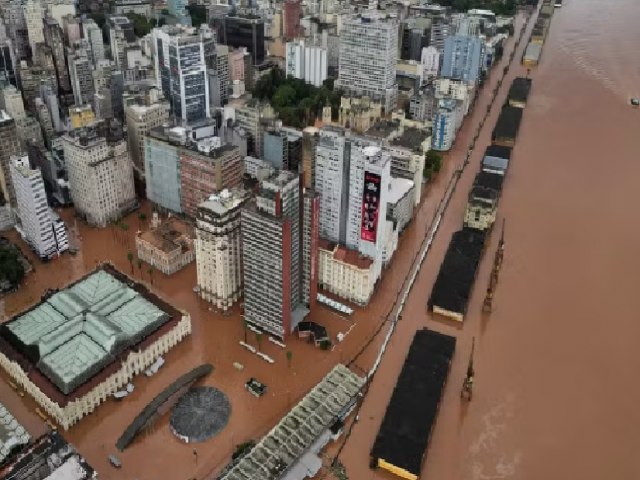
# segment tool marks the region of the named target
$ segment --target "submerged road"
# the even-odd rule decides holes
[[[496,119],[497,109],[492,112],[472,154],[470,167],[464,172],[405,307],[404,313],[362,406],[359,419],[340,457],[351,479],[391,478],[388,474],[368,470],[369,455],[415,329],[425,326],[458,337],[457,351],[423,470],[423,479],[480,479],[640,478],[640,461],[633,448],[640,441],[638,403],[640,392],[632,374],[640,360],[636,344],[640,328],[637,321],[640,266],[636,250],[640,237],[635,211],[637,180],[640,176],[639,112],[628,105],[634,87],[640,91],[640,63],[636,47],[640,44],[640,3],[623,0],[601,12],[601,2],[568,0],[555,14],[540,65],[532,71],[533,87],[500,204],[498,222],[507,217],[505,258],[491,316],[481,316],[482,301],[499,235],[494,231],[480,268],[466,320],[462,327],[433,317],[426,312],[426,302],[452,233],[460,228],[467,194]],[[461,405],[459,395],[473,336],[476,340],[474,401]],[[525,69],[516,64],[505,80],[506,88],[514,76],[527,74]],[[453,152],[467,144],[464,130]]]

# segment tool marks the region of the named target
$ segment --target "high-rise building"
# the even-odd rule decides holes
[[[319,46],[306,46],[303,40],[292,42],[286,43],[286,75],[305,80],[306,82],[318,87],[325,81],[328,75],[327,49]]]
[[[67,93],[71,91],[71,86],[67,67],[64,42],[63,33],[61,27],[55,19],[48,17],[44,19],[44,35],[46,43],[51,49],[54,61],[59,89]],[[102,37],[99,39],[102,41]]]
[[[220,140],[216,138],[212,138],[195,143],[188,143],[180,148],[180,166],[181,200],[182,212],[195,218],[198,205],[211,195],[227,189],[235,188],[241,186],[242,180],[242,161],[238,147],[230,145],[212,145],[210,140]]]
[[[433,123],[432,144],[432,149],[438,151],[447,151],[451,149],[456,135],[456,126],[458,113],[457,110],[458,106],[456,100],[449,98],[439,100]]]
[[[15,122],[4,110],[0,110],[0,186],[2,190],[3,197],[11,206],[15,206],[15,191],[12,183],[10,165],[10,157],[20,154],[20,146]]]
[[[25,22],[24,5],[21,0],[13,0],[9,2],[5,2],[0,6],[3,19],[7,29],[7,36],[12,40],[18,62],[29,57],[29,39],[26,21]]]
[[[440,65],[440,54],[436,48],[432,46],[430,46],[422,49],[421,56],[420,60],[422,68],[423,79],[427,79],[438,76]]]
[[[26,114],[22,94],[14,85],[8,85],[0,90],[0,108],[4,109],[6,113],[16,121],[20,120],[26,117]]]
[[[223,44],[233,47],[245,47],[251,53],[254,65],[259,65],[263,63],[265,59],[265,31],[264,20],[260,17],[252,15],[241,16],[228,15],[214,20],[218,33],[218,41]]]
[[[230,76],[229,67],[229,47],[225,45],[216,44],[216,56],[214,68],[208,68],[208,77],[210,96],[210,109],[221,107],[227,103],[229,95]]]
[[[0,42],[0,81],[11,84],[18,87],[17,68],[17,61],[12,41],[9,39],[2,39]]]
[[[92,60],[93,65],[106,58],[103,38],[101,29],[99,27],[93,19],[84,19],[82,23],[83,33],[84,31],[84,37],[89,43]]]
[[[290,40],[295,38],[304,34],[304,32],[300,24],[300,20],[302,15],[302,9],[301,0],[284,0],[284,35],[285,39]]]
[[[146,105],[131,104],[125,108],[126,121],[128,136],[129,152],[136,170],[140,174],[144,174],[144,163],[145,138],[151,129],[162,125],[168,122],[170,108],[168,102],[164,99],[159,99],[153,103]]]
[[[45,15],[45,9],[41,1],[42,0],[27,0],[24,4],[24,14],[27,30],[28,32],[29,44],[32,50],[32,55],[36,50],[36,44],[44,42],[43,22]]]
[[[343,19],[342,28],[340,32],[340,52],[338,85],[347,95],[356,96],[368,96],[373,100],[382,103],[387,113],[395,108],[397,97],[396,68],[398,49],[398,25],[395,19],[382,15],[377,12],[347,16]]]
[[[70,81],[76,105],[90,104],[93,100],[93,96],[95,92],[92,71],[92,65],[89,57],[87,53],[83,48],[75,51],[68,56],[68,62]]]
[[[304,180],[304,188],[309,189],[314,188],[315,182],[315,162],[316,148],[319,137],[319,130],[315,127],[308,127],[303,130],[302,147],[302,169]]]
[[[187,1],[185,0],[168,0],[167,3],[169,14],[176,18],[178,22],[184,25],[191,25],[191,19],[186,9]]]
[[[35,100],[40,94],[41,88],[51,87],[52,91],[57,92],[57,81],[55,68],[43,67],[37,65],[29,66],[23,62],[19,69],[20,75],[21,88],[26,105],[27,110],[32,110],[35,105]]]
[[[297,172],[301,161],[302,151],[302,138],[284,130],[276,128],[270,128],[264,132],[263,141],[263,159],[268,162],[276,169],[282,169]]]
[[[69,177],[71,195],[77,212],[91,225],[103,227],[130,211],[136,204],[133,177],[133,167],[127,149],[126,140],[110,141],[99,135],[94,128],[86,128],[71,132],[63,137],[64,155]]]
[[[443,77],[462,81],[467,84],[473,85],[479,80],[482,64],[484,45],[483,40],[477,37],[455,35],[455,36],[446,37],[442,63],[441,76]]]
[[[115,62],[118,67],[123,69],[127,68],[127,48],[136,43],[136,36],[135,36],[133,23],[127,16],[113,15],[108,17],[107,22],[109,35],[111,58]]]
[[[243,289],[241,218],[242,209],[248,198],[248,192],[241,189],[223,190],[224,191],[210,197],[198,206],[196,217],[196,247],[197,281],[200,297],[206,301],[212,303],[216,308],[226,311],[237,301],[241,298]]]
[[[248,135],[250,143],[248,150],[248,154],[259,158],[263,158],[263,151],[264,143],[263,139],[265,127],[274,124],[276,117],[273,107],[268,103],[262,103],[256,99],[252,99],[245,105],[236,110],[236,121],[239,127],[243,128]]]
[[[160,208],[177,213],[182,213],[181,201],[180,162],[179,147],[184,141],[184,129],[161,127],[150,129],[144,140],[145,148],[145,169],[146,194],[148,199]]]
[[[256,199],[248,203],[242,213],[242,254],[244,273],[245,304],[244,317],[247,322],[279,338],[283,338],[292,332],[309,311],[306,299],[311,299],[311,293],[303,290],[316,283],[317,260],[312,257],[318,255],[313,251],[313,245],[317,245],[317,239],[309,238],[304,235],[313,236],[317,231],[312,224],[305,226],[304,216],[306,211],[317,207],[317,202],[304,200],[300,176],[288,171],[280,171],[262,181]],[[309,281],[305,280],[305,268],[309,268]],[[305,248],[309,248],[309,258],[305,259]]]
[[[39,169],[32,169],[29,164],[29,157],[25,156],[20,157],[16,156],[11,158],[11,175],[16,194],[16,209],[17,219],[16,228],[24,239],[33,249],[40,258],[48,259],[68,249],[69,245],[66,229],[63,221],[49,208],[42,175]]]
[[[445,39],[450,35],[452,28],[449,24],[446,18],[439,17],[434,19],[431,27],[429,45],[435,47],[442,56],[444,51]]]
[[[62,17],[62,27],[65,39],[66,44],[70,46],[74,45],[78,41],[82,40],[80,20],[73,15],[67,14]]]
[[[210,113],[209,83],[207,77],[207,67],[205,61],[206,46],[205,42],[210,43],[214,42],[213,38],[203,39],[203,35],[198,33],[194,28],[165,26],[153,30],[153,40],[156,47],[156,71],[157,81],[169,103],[174,117],[183,124],[187,124],[209,117]]]

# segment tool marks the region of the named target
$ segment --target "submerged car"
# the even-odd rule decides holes
[[[251,394],[259,398],[266,393],[267,389],[266,385],[263,384],[256,379],[252,377],[246,382],[245,387]]]
[[[633,99],[632,97],[630,101],[632,106],[640,106],[640,99],[634,97]]]

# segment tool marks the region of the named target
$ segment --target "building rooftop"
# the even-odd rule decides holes
[[[193,249],[193,243],[194,233],[192,227],[175,217],[170,217],[164,221],[156,228],[138,234],[138,238],[148,243],[158,250],[166,253],[170,253],[179,250],[186,252]]]
[[[464,229],[454,233],[450,243],[429,299],[429,308],[438,307],[450,312],[464,315],[475,279],[477,266],[484,247],[485,233],[471,229]]]
[[[431,330],[423,329],[416,332],[399,376],[370,456],[376,460],[381,459],[418,476],[420,472],[447,378],[456,343],[455,337],[448,336]]]
[[[333,426],[352,403],[365,383],[365,379],[357,375],[342,364],[338,364],[246,455],[238,463],[221,475],[220,480],[232,480],[275,479],[284,478],[285,475],[309,449],[322,433]]]
[[[0,466],[10,454],[21,446],[29,443],[31,437],[22,425],[20,425],[6,407],[0,403]]]
[[[482,161],[482,169],[485,171],[503,172],[503,174],[507,170],[509,162],[508,160],[503,158],[490,156],[485,156]]]
[[[414,186],[414,182],[410,179],[395,177],[391,177],[390,187],[389,192],[387,198],[387,203],[391,204],[395,204],[409,193]]]
[[[477,174],[474,181],[474,185],[492,189],[499,193],[501,192],[502,186],[504,180],[504,176],[499,174],[482,171]]]
[[[492,134],[492,140],[499,139],[515,139],[518,133],[523,113],[523,109],[517,107],[513,107],[509,105],[504,105]]]
[[[370,268],[374,261],[372,259],[361,254],[356,250],[350,249],[345,246],[340,245],[321,238],[320,237],[318,245],[320,249],[333,253],[333,258],[339,261],[353,266],[362,270],[366,270]]]
[[[88,465],[82,456],[56,431],[52,431],[39,438],[32,444],[22,450],[0,469],[0,477],[4,480],[88,480],[97,477],[92,467]]]
[[[41,302],[0,326],[0,347],[8,358],[18,363],[36,385],[51,399],[62,405],[83,395],[95,385],[119,368],[118,359],[128,350],[137,350],[146,346],[156,333],[181,319],[183,314],[153,295],[141,285],[135,283],[106,263],[78,281],[59,291],[46,294]]]
[[[377,122],[366,131],[364,135],[368,136],[381,139],[389,139],[400,127],[400,123],[401,122],[397,121],[382,120]]]
[[[528,78],[518,77],[513,80],[513,81],[509,91],[508,96],[509,101],[515,101],[517,102],[526,103],[527,101],[532,84],[532,80]]]
[[[491,145],[485,149],[485,157],[491,157],[502,158],[507,160],[511,159],[512,148],[504,146],[495,145]]]
[[[417,152],[422,151],[421,146],[424,141],[429,137],[429,132],[422,129],[410,127],[406,127],[400,136],[396,138],[391,142],[393,146],[398,146],[407,148]]]
[[[221,192],[210,196],[209,199],[199,204],[198,209],[202,209],[207,210],[217,216],[222,216],[229,212],[229,211],[239,207],[248,199],[248,192],[243,189],[234,189],[230,190],[226,189]]]

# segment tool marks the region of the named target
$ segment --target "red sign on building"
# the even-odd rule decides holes
[[[380,191],[381,179],[380,175],[368,172],[364,173],[364,183],[362,203],[361,236],[363,240],[375,243],[377,238],[377,231],[378,219],[380,208]]]

